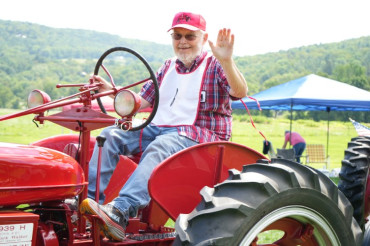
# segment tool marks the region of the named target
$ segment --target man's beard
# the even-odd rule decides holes
[[[189,64],[193,62],[196,58],[199,55],[197,54],[177,54],[177,58],[182,62],[185,64]]]
[[[184,48],[188,47],[192,49],[194,51],[190,53],[176,52],[176,54],[177,58],[186,65],[189,66],[193,63],[192,62],[196,59],[196,57],[200,55],[202,51],[202,46],[200,43],[193,46],[183,45],[179,45],[179,49],[180,47]]]

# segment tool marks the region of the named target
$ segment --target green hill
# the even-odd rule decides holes
[[[253,56],[237,58],[237,62],[247,80],[253,85],[250,89],[254,93],[265,89],[312,73],[337,80],[343,82],[348,83],[363,89],[370,90],[370,36],[334,43],[314,45],[291,49],[284,51]]]
[[[119,46],[131,47],[143,55],[150,62],[161,62],[170,55],[172,54],[172,48],[167,45],[158,44],[146,41],[127,39],[122,38],[116,35],[94,31],[75,29],[70,29],[52,28],[45,26],[23,22],[7,21],[0,20],[0,50],[2,54],[8,54],[19,55],[27,55],[31,59],[38,62],[45,62],[46,60],[65,59],[96,59],[106,50],[112,47]]]
[[[164,59],[173,56],[172,47],[168,45],[164,45],[140,40],[125,39],[115,35],[87,30],[52,28],[40,25],[22,22],[4,21],[0,20],[0,83],[4,86],[0,92],[0,108],[20,108],[31,90],[37,88],[46,91],[54,99],[70,94],[68,89],[59,90],[54,87],[58,83],[86,83],[93,72],[97,59],[108,49],[118,46],[129,47],[143,56],[155,71],[163,63]],[[117,78],[128,83],[138,81],[136,75],[130,71],[136,70],[137,59],[127,56],[125,60],[125,67]]]

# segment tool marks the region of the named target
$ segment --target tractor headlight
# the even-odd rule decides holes
[[[116,113],[122,117],[126,117],[134,115],[139,109],[141,105],[141,98],[135,93],[129,90],[123,90],[116,94],[114,101],[114,106]]]
[[[28,108],[33,108],[49,102],[51,101],[51,100],[50,96],[46,93],[40,90],[34,90],[29,94],[27,104],[28,104]]]

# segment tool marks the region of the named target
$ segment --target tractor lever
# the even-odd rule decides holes
[[[95,199],[97,203],[99,203],[100,185],[100,176],[101,162],[101,158],[102,148],[104,145],[104,141],[105,143],[106,138],[102,136],[98,136],[96,137],[98,148],[99,148],[98,157],[97,173],[96,184]]]

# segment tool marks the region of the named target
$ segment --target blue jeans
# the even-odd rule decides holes
[[[300,158],[304,151],[306,146],[306,143],[297,143],[297,144],[293,146],[294,151],[295,150],[296,160],[299,164],[300,162]]]
[[[149,204],[150,198],[148,191],[148,180],[154,168],[165,159],[171,155],[183,149],[197,144],[198,143],[180,135],[175,127],[159,127],[151,125],[144,128],[141,141],[142,149],[143,153],[140,162],[138,166],[119,193],[119,196],[109,203],[128,216],[135,217],[139,209],[144,207]],[[139,142],[141,131],[129,131],[125,132],[116,126],[112,126],[104,129],[100,135],[106,138],[102,152],[101,159],[99,202],[102,204],[105,198],[103,193],[108,184],[114,170],[119,160],[119,155],[126,155],[135,154],[140,152],[140,146]],[[95,195],[98,155],[99,152],[96,144],[94,150],[89,166],[89,174],[88,197],[94,199]]]

